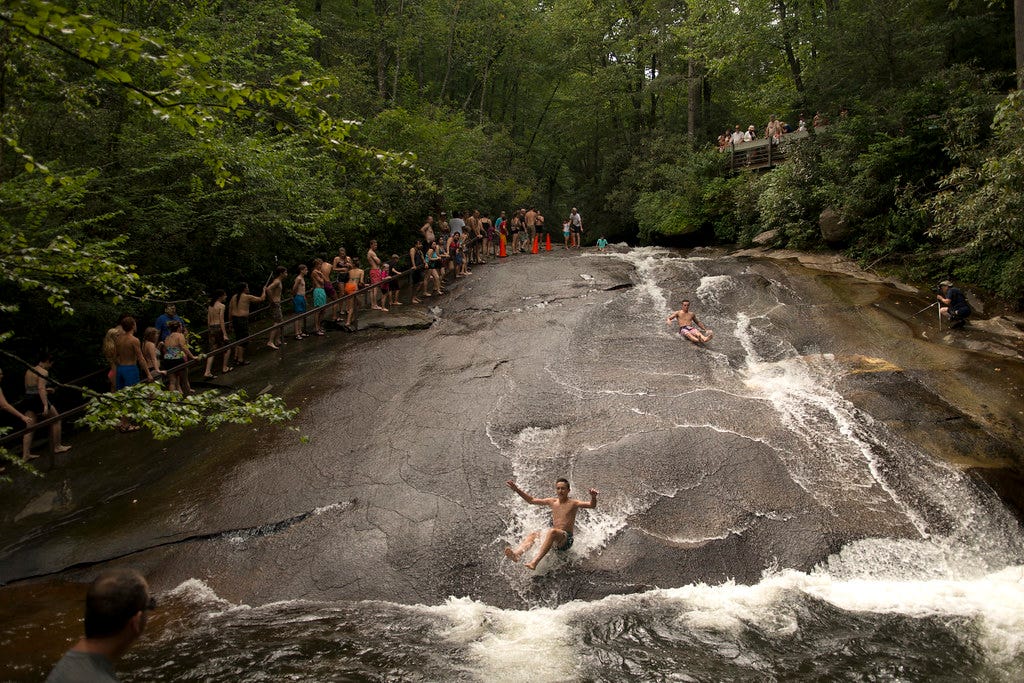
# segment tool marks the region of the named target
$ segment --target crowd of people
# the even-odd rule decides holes
[[[753,125],[749,125],[744,131],[738,123],[732,129],[727,128],[718,138],[717,145],[719,151],[726,151],[732,146],[745,142],[767,139],[774,143],[780,142],[784,135],[794,132],[803,132],[808,130],[808,123],[805,115],[801,113],[795,128],[789,123],[773,115],[765,126],[763,135],[759,135],[757,128]],[[813,116],[810,125],[817,129],[828,125],[829,121],[826,115],[819,111]],[[840,116],[845,117],[847,110],[843,109]]]
[[[408,252],[407,263],[397,252],[387,256],[381,252],[377,240],[371,240],[364,255],[350,254],[342,246],[334,257],[315,257],[310,265],[298,264],[290,281],[287,267],[277,265],[257,295],[242,281],[229,292],[219,289],[212,292],[207,302],[204,379],[212,380],[250,362],[246,358],[252,332],[249,321],[255,305],[262,305],[272,319],[265,346],[277,352],[285,342],[286,334],[298,341],[310,336],[324,336],[328,322],[350,331],[360,308],[387,312],[396,307],[444,295],[448,285],[473,273],[472,267],[503,256],[531,252],[534,244],[551,241],[543,213],[531,205],[494,217],[479,210],[455,212],[450,219],[444,211],[426,218]],[[104,336],[102,350],[108,363],[107,384],[112,392],[147,381],[163,381],[169,390],[187,395],[193,392],[187,364],[201,356],[194,347],[197,337],[190,338],[187,322],[178,313],[177,302],[169,302],[151,326],[141,328],[133,315],[123,314]],[[30,427],[39,420],[59,417],[59,411],[49,399],[54,390],[47,377],[54,358],[45,353],[34,367],[25,373],[25,400],[13,405],[0,393],[0,407]],[[580,249],[584,228],[583,217],[575,206],[561,225],[564,249]],[[69,449],[61,441],[61,421],[56,419],[49,425],[52,449],[58,454]],[[33,430],[23,435],[23,459],[30,460],[39,457],[32,453]],[[402,302],[403,291],[399,277],[409,274],[408,302]],[[285,323],[283,304],[290,299],[294,317]],[[122,431],[134,431],[140,428],[126,421],[119,426]],[[597,242],[600,250],[608,247],[603,236]]]

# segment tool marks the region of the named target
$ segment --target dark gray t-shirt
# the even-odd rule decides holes
[[[102,655],[71,650],[66,653],[57,663],[46,679],[46,683],[117,683],[117,678],[110,660]]]

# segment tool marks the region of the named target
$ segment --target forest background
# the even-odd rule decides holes
[[[372,236],[386,253],[406,254],[427,213],[478,208],[492,214],[534,204],[557,226],[577,205],[593,242],[599,235],[636,244],[747,244],[762,231],[777,230],[773,245],[802,249],[837,248],[868,265],[897,268],[912,280],[952,276],[1019,308],[1024,302],[1024,110],[1016,83],[1013,3],[982,0],[551,0],[82,0],[5,0],[0,11],[0,336],[4,351],[27,358],[45,346],[58,353],[62,376],[101,367],[100,338],[123,310],[149,322],[162,311],[162,299],[187,300],[181,311],[201,328],[207,293],[247,279],[255,290],[277,263],[289,267],[345,248],[363,254]],[[755,125],[761,137],[771,114],[792,123],[821,111],[833,125],[794,148],[791,161],[768,173],[727,174],[714,141],[726,127]],[[842,243],[825,244],[817,221],[829,208],[849,229]]]

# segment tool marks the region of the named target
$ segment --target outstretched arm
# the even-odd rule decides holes
[[[148,381],[152,381],[153,379],[152,375],[149,369],[147,361],[142,351],[141,344],[136,338],[133,343],[136,359],[136,363],[144,369]],[[187,352],[187,346],[186,348],[186,354]]]
[[[706,327],[699,321],[696,315],[693,318],[693,323],[703,331],[706,331]]]
[[[678,311],[676,311],[667,318],[666,323],[667,324],[671,323],[674,319],[678,319],[678,315],[679,315]]]
[[[578,501],[578,507],[582,508],[595,509],[597,508],[597,497],[599,493],[595,488],[589,489],[590,498],[589,502]]]
[[[511,489],[527,502],[531,504],[535,504],[540,505],[545,504],[545,499],[539,499],[535,498],[518,487],[513,480],[509,480],[506,482],[510,489]]]

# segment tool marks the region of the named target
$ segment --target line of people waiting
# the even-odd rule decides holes
[[[398,277],[412,271],[409,304],[420,304],[425,299],[446,294],[445,285],[472,274],[470,267],[497,258],[502,238],[514,253],[526,253],[534,240],[546,235],[544,215],[533,206],[512,211],[511,220],[504,211],[494,220],[478,210],[454,213],[450,221],[442,211],[438,223],[429,215],[408,254],[408,267],[402,271],[398,253],[384,259],[378,252],[378,242],[371,239],[364,261],[340,247],[334,258],[314,257],[311,267],[300,263],[290,285],[295,340],[326,334],[325,323],[330,321],[350,331],[363,297],[367,308],[387,312],[393,307],[403,305]],[[147,381],[165,381],[168,389],[187,395],[193,391],[185,364],[198,358],[191,346],[186,323],[172,301],[158,318],[138,336],[138,322],[126,313],[105,334],[102,347],[109,366],[107,378],[111,392]],[[265,346],[276,351],[285,343],[283,302],[288,269],[278,265],[258,295],[252,294],[247,283],[240,282],[230,294],[221,288],[212,292],[207,303],[206,356],[203,379],[216,379],[215,365],[223,375],[249,363],[245,357],[251,333],[250,318],[252,304],[267,304],[273,324]],[[54,359],[47,352],[25,376],[25,399],[18,406],[7,401],[0,389],[0,407],[30,427],[38,420],[60,416],[49,397],[55,389],[47,378]],[[583,228],[582,218],[575,206],[563,226],[564,248],[579,248]],[[71,448],[62,443],[60,419],[49,425],[53,452],[64,453]],[[34,431],[23,434],[23,459],[30,460],[39,457],[31,452]],[[307,332],[305,319],[312,296],[312,331]],[[121,431],[139,430],[137,426],[124,421]],[[231,332],[236,342],[229,351],[220,352],[230,342]]]

